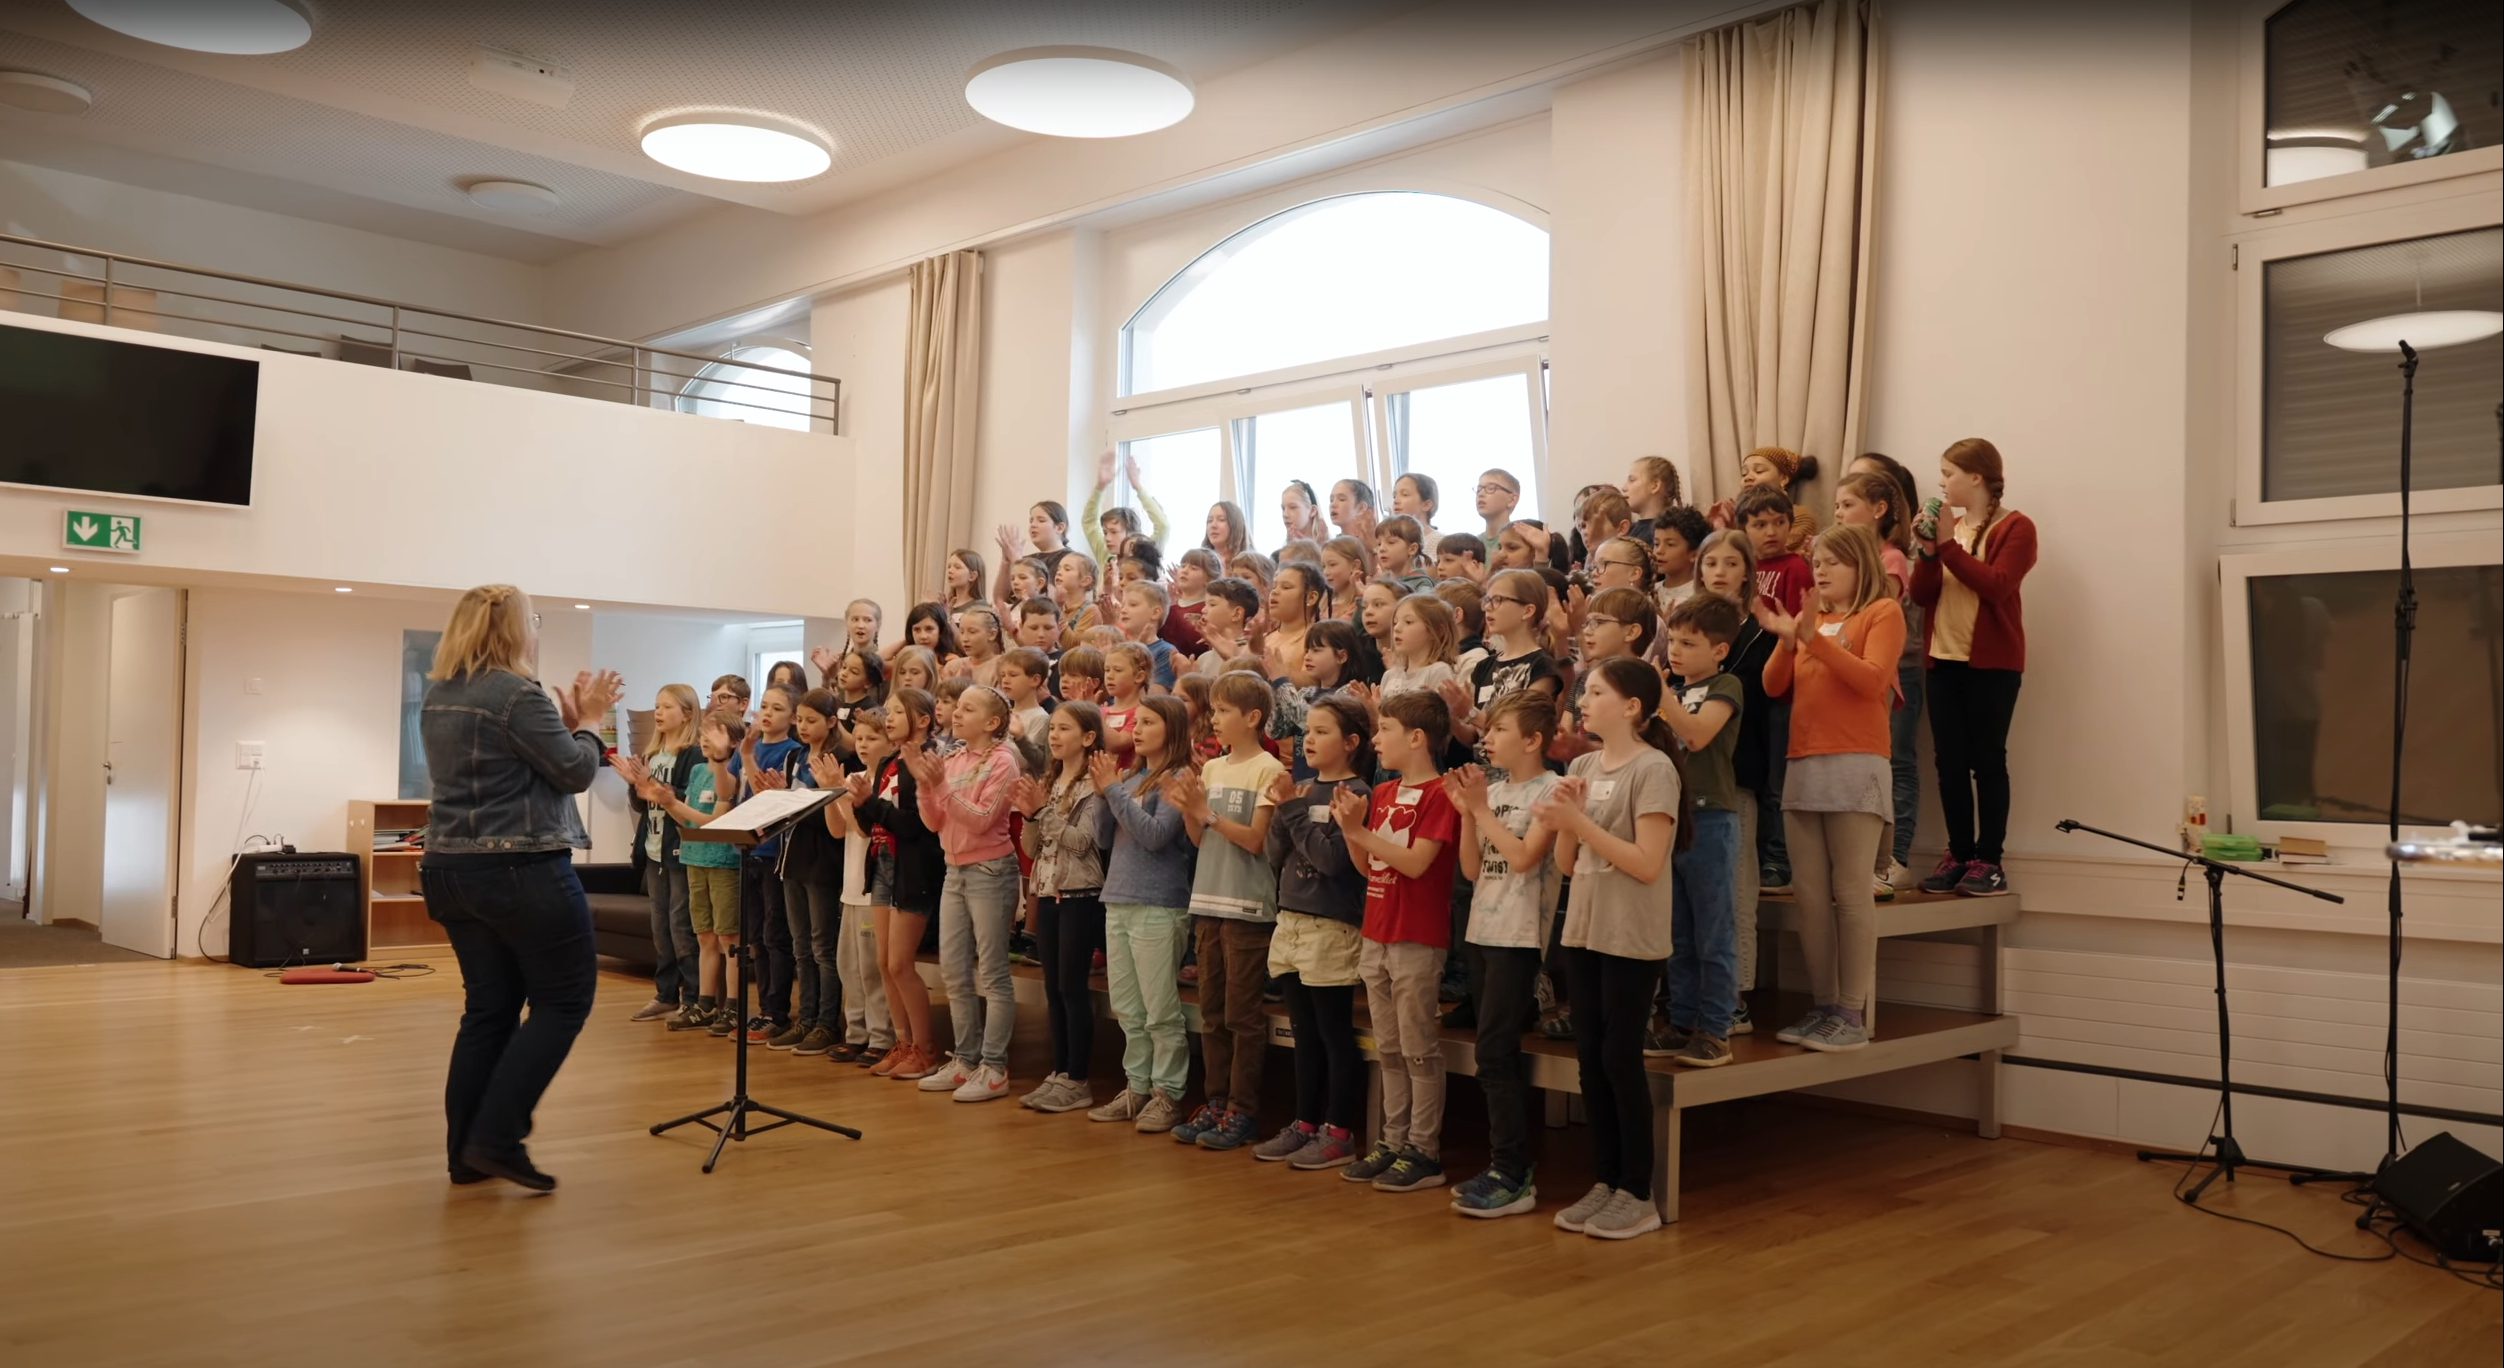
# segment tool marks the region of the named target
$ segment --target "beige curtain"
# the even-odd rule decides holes
[[[1779,445],[1817,457],[1827,482],[1860,450],[1877,101],[1876,12],[1869,0],[1822,0],[1686,40],[1687,174],[1691,218],[1688,400],[1693,503],[1735,494],[1739,457],[1757,445]]]
[[[980,381],[982,280],[983,260],[979,252],[959,251],[917,262],[911,269],[911,299],[905,381],[904,498],[902,545],[910,591],[915,601],[941,598],[945,557],[952,548],[972,544],[975,459]]]

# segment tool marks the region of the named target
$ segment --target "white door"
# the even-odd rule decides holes
[[[178,590],[149,590],[118,597],[111,603],[104,849],[100,929],[103,942],[167,959],[175,952],[174,890],[176,789],[178,784],[183,663],[182,626],[185,596]]]

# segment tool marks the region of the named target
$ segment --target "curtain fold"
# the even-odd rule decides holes
[[[941,599],[946,555],[956,547],[973,545],[974,484],[980,379],[983,258],[975,251],[958,251],[918,262],[912,267],[905,378],[903,468],[904,499],[902,545],[908,587],[914,602]]]
[[[1688,397],[1691,502],[1701,505],[1736,492],[1738,459],[1753,446],[1778,445],[1816,457],[1830,474],[1860,451],[1877,117],[1876,10],[1867,0],[1820,1],[1686,40],[1687,184],[1690,211]]]

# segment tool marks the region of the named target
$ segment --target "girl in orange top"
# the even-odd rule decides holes
[[[1795,697],[1783,804],[1803,950],[1815,1002],[1809,1016],[1778,1033],[1775,1039],[1823,1051],[1852,1051],[1868,1043],[1866,1017],[1875,979],[1875,909],[1870,871],[1893,812],[1889,710],[1896,700],[1896,666],[1905,638],[1905,621],[1885,572],[1878,537],[1866,526],[1838,526],[1818,536],[1812,560],[1816,603],[1795,618],[1761,597],[1754,611],[1760,625],[1781,640],[1762,675],[1768,695]]]

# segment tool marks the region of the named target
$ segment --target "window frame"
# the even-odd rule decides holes
[[[1400,373],[1401,384],[1379,383],[1370,388],[1374,448],[1379,479],[1374,482],[1388,506],[1388,490],[1405,471],[1394,468],[1395,456],[1389,434],[1389,396],[1510,375],[1522,375],[1530,414],[1531,466],[1530,491],[1535,494],[1546,492],[1549,443],[1546,373],[1547,361],[1543,347],[1539,352],[1496,356],[1471,364],[1460,364],[1424,375]],[[1455,490],[1444,495],[1444,531],[1466,530],[1477,519]],[[1530,511],[1520,516],[1537,516],[1535,499],[1525,502]],[[1453,509],[1466,513],[1455,523]]]
[[[1329,362],[1326,370],[1312,366],[1132,397],[1112,410],[1106,432],[1112,446],[1215,427],[1220,435],[1220,497],[1248,509],[1235,423],[1242,420],[1339,401],[1351,402],[1359,478],[1383,492],[1399,472],[1391,471],[1384,395],[1515,373],[1525,374],[1532,420],[1532,477],[1540,489],[1547,486],[1546,326],[1543,320],[1535,330],[1476,335]],[[1118,474],[1110,498],[1132,498],[1126,475]],[[1167,508],[1177,525],[1206,511]]]
[[[691,393],[699,384],[718,382],[709,375],[717,367],[739,365],[741,352],[779,349],[800,358],[803,368],[813,370],[813,351],[809,343],[781,335],[749,335],[721,344],[713,359],[696,368],[670,397],[669,410],[682,415],[726,419],[783,430],[813,432],[821,431],[821,419],[815,410],[817,397],[813,386],[791,394],[803,404],[799,410],[776,410],[753,399],[711,400],[754,412],[785,412],[802,420],[794,429],[737,414],[705,414],[689,407],[690,403],[703,401]],[[731,381],[744,387],[752,382]]]
[[[2258,803],[2249,584],[2254,579],[2295,574],[2398,570],[2399,540],[2394,536],[2220,555],[2219,576],[2230,797],[2229,830],[2268,842],[2290,835],[2324,840],[2336,855],[2379,857],[2387,841],[2387,828],[2379,824],[2262,820]],[[2490,531],[2416,533],[2410,540],[2411,563],[2420,568],[2499,565],[2498,541]],[[2449,840],[2450,828],[2401,825],[2403,840]],[[2362,723],[2387,731],[2388,714],[2378,714]],[[2422,727],[2427,718],[2411,718]]]
[[[2400,505],[2397,493],[2264,501],[2266,370],[2266,274],[2270,262],[2504,226],[2504,214],[2484,188],[2476,192],[2435,202],[2370,210],[2335,219],[2273,226],[2239,235],[2234,241],[2236,365],[2234,403],[2235,492],[2230,521],[2237,527],[2397,517]],[[2412,510],[2419,515],[2504,509],[2504,483],[2412,493]],[[2392,435],[2396,445],[2401,392],[2396,370],[2389,398]],[[2429,365],[2440,363],[2441,351],[2425,353]]]
[[[1323,357],[1270,371],[1246,373],[1152,391],[1130,392],[1134,363],[1134,329],[1167,293],[1225,247],[1277,223],[1307,214],[1337,201],[1394,196],[1411,196],[1455,201],[1512,218],[1538,231],[1548,242],[1550,267],[1553,263],[1553,227],[1480,195],[1420,185],[1401,184],[1336,190],[1300,199],[1245,222],[1225,233],[1153,289],[1114,328],[1111,360],[1115,411],[1136,404],[1267,381],[1332,374],[1354,368],[1361,360],[1408,355],[1436,355],[1463,349],[1474,339],[1511,339],[1527,331],[1546,332],[1547,318],[1469,334],[1454,334],[1368,353]],[[1554,303],[1552,282],[1548,299],[1551,317]]]
[[[2297,207],[2504,170],[2504,146],[2477,149],[2409,163],[2320,178],[2274,187],[2266,184],[2267,100],[2267,20],[2299,0],[2247,0],[2240,20],[2236,166],[2238,211],[2245,215],[2263,215]]]

